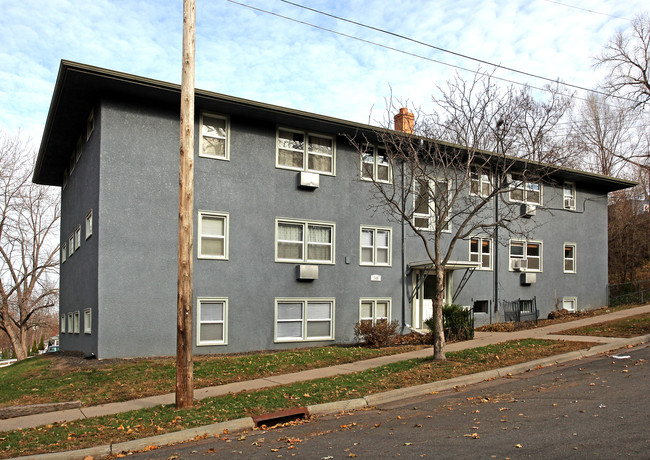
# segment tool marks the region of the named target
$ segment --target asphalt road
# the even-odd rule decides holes
[[[650,459],[650,373],[649,369],[650,347],[620,350],[617,355],[630,357],[617,360],[610,354],[534,371],[507,379],[501,379],[470,386],[459,391],[437,394],[337,416],[321,417],[292,426],[207,439],[132,455],[128,458],[165,459],[211,457],[222,459],[299,458],[331,460],[349,458],[517,459],[522,458],[549,459],[588,458],[613,459],[623,458]]]

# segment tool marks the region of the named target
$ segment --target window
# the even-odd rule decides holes
[[[79,249],[81,245],[81,225],[78,225],[76,229],[75,230],[74,238],[75,242],[75,250]]]
[[[577,311],[577,298],[575,297],[564,297],[562,301],[563,305],[563,309],[573,312]]]
[[[492,270],[492,245],[490,239],[476,237],[470,239],[469,260],[472,262],[479,262],[479,269],[486,270]]]
[[[564,273],[576,273],[576,244],[570,243],[564,243]]]
[[[510,259],[510,269],[511,271],[515,269],[515,260],[522,260],[520,267],[528,271],[542,271],[542,243],[540,242],[525,241],[521,240],[510,240],[510,247],[509,255]]]
[[[419,179],[415,181],[414,194],[414,203],[413,222],[415,227],[422,230],[435,230],[436,221],[440,221],[445,223],[443,231],[451,231],[449,198],[450,196],[450,183],[445,180],[439,180]]]
[[[80,330],[80,312],[75,310],[73,319],[74,331],[75,334],[79,334]]]
[[[275,341],[280,342],[286,342],[316,340],[330,340],[334,338],[333,323],[334,299],[276,299],[276,322]]]
[[[92,310],[89,308],[84,310],[84,333],[87,334],[91,334],[92,330]]]
[[[477,167],[471,167],[470,172],[470,194],[477,196],[485,197],[489,196],[492,191],[492,189],[489,172],[481,168]]]
[[[67,247],[66,243],[63,243],[61,246],[61,263],[64,263],[66,260],[67,251]]]
[[[220,116],[211,114],[203,113],[201,117],[201,143],[199,156],[203,157],[226,160],[229,160],[229,148],[227,135],[229,131],[229,121],[227,117]]]
[[[390,317],[390,311],[391,299],[360,299],[359,323],[370,323],[375,324],[383,322],[388,322]]]
[[[277,140],[277,147],[276,166],[282,168],[326,174],[334,175],[334,139],[331,137],[284,129],[278,129]]]
[[[576,210],[576,188],[574,183],[565,182],[563,186],[563,205],[564,209],[571,210]]]
[[[70,312],[67,317],[67,332],[70,334],[72,334],[74,330],[73,321],[73,314],[74,313]]]
[[[60,332],[58,333],[62,334],[66,332],[66,317],[65,315],[61,315],[60,320]]]
[[[94,130],[94,109],[91,109],[91,110],[88,117],[86,125],[86,141],[88,141]]]
[[[199,213],[199,226],[198,231],[199,235],[198,254],[198,258],[213,259],[220,259],[224,260],[228,259],[228,236],[229,228],[228,219],[229,215],[226,213],[200,212]]]
[[[76,145],[74,157],[75,157],[75,163],[78,162],[81,156],[82,152],[82,140],[81,135],[78,140]]]
[[[526,180],[523,176],[513,174],[511,179],[510,192],[510,200],[525,203],[541,205],[541,186],[539,182]]]
[[[373,180],[380,182],[390,183],[392,181],[391,166],[385,148],[368,144],[364,146],[364,150],[361,156],[361,178],[364,180]]]
[[[473,309],[474,313],[489,313],[489,307],[490,301],[488,300],[475,300],[473,304]]]
[[[223,298],[198,298],[197,303],[198,331],[197,332],[197,346],[212,345],[223,345],[227,344],[227,299]]]
[[[74,252],[75,248],[75,242],[74,233],[70,235],[68,241],[68,257],[72,256]]]
[[[331,223],[280,220],[276,220],[276,261],[280,262],[317,263],[334,263],[334,256],[335,224]]]
[[[360,252],[360,265],[391,266],[391,229],[387,228],[383,228],[361,227]]]
[[[91,209],[86,216],[85,225],[85,238],[88,239],[92,234],[93,229],[92,226],[92,220],[93,214]]]

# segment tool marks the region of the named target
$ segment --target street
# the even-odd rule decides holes
[[[269,430],[227,435],[135,454],[131,458],[161,459],[210,457],[219,458],[305,458],[330,460],[348,458],[430,458],[441,459],[472,458],[498,459],[511,458],[650,458],[650,433],[647,426],[650,409],[650,376],[648,370],[650,347],[644,346],[533,371],[507,379],[485,382],[455,391],[388,404],[384,406],[337,416],[321,417],[292,426]]]

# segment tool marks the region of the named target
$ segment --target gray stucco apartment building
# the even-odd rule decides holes
[[[353,326],[358,320],[398,320],[404,328],[420,329],[431,310],[429,282],[417,283],[426,267],[421,243],[413,233],[369,208],[373,185],[363,179],[360,157],[344,135],[374,131],[370,126],[198,90],[196,96],[194,315],[194,353],[228,353],[353,342]],[[63,350],[77,350],[99,358],[174,355],[176,343],[176,313],[180,86],[63,60],[60,69],[34,173],[34,182],[61,187],[60,343]],[[534,239],[512,239],[504,246],[478,236],[458,245],[446,271],[447,299],[474,308],[477,325],[502,320],[502,313],[494,304],[496,283],[499,299],[536,298],[542,317],[555,307],[556,298],[566,309],[589,309],[606,305],[607,265],[607,192],[632,186],[631,182],[563,168],[556,175],[562,182],[543,185],[529,200],[537,207],[555,210],[530,217],[548,221],[535,229]],[[365,159],[378,179],[392,177],[377,148]],[[534,275],[534,282],[522,283],[521,263],[528,265],[528,276]]]

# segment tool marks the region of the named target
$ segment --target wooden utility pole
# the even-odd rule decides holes
[[[179,195],[178,274],[177,317],[176,399],[176,408],[190,407],[193,403],[193,350],[192,346],[193,298],[193,218],[194,196],[194,100],[195,22],[195,0],[183,0],[183,28],[182,75],[180,121],[180,160]]]

